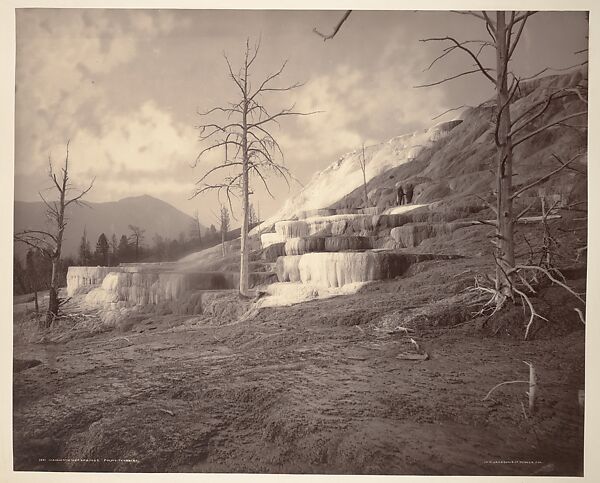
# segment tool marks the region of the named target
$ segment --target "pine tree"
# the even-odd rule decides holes
[[[119,261],[121,262],[125,262],[129,261],[130,249],[128,240],[126,236],[122,235],[119,242],[117,252]]]
[[[139,257],[141,250],[141,246],[143,242],[145,230],[135,225],[128,225],[128,227],[131,231],[130,240],[135,250],[135,259],[136,263],[139,259]]]
[[[253,227],[258,221],[258,217],[252,203],[249,203],[248,210],[248,223],[250,227]]]
[[[212,223],[209,229],[209,233],[207,238],[212,242],[218,240],[218,236],[216,228],[213,223]]]
[[[96,263],[101,266],[107,266],[109,261],[109,244],[107,239],[104,233],[101,233],[97,241],[95,252],[95,257]]]
[[[117,249],[118,251],[118,243],[116,235],[113,232],[110,243],[109,266],[115,266],[119,264],[118,254]]]
[[[91,259],[91,251],[89,242],[87,236],[86,228],[84,228],[83,234],[80,242],[79,249],[79,264],[82,266],[89,266]]]
[[[195,241],[195,242],[199,248],[202,244],[201,223],[200,225],[198,210],[195,209],[193,219],[190,224],[189,234],[190,236],[190,241]]]
[[[224,257],[226,253],[225,247],[225,243],[230,225],[230,217],[228,209],[223,205],[221,205],[220,212],[220,226],[221,238],[222,256]]]

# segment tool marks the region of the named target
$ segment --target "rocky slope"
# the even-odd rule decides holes
[[[268,220],[271,222],[293,218],[301,212],[322,209],[334,204],[351,190],[362,187],[363,177],[360,165],[362,155],[362,149],[348,153],[322,171],[316,173],[308,184],[295,196],[289,198],[280,210]],[[367,180],[371,180],[397,166],[415,160],[422,151],[447,136],[453,128],[460,124],[461,120],[457,120],[439,124],[429,129],[408,134],[398,136],[380,144],[366,147],[364,153],[366,164],[365,176]],[[358,203],[355,208],[361,207],[365,203]]]
[[[495,188],[494,101],[489,101],[479,106],[467,110],[461,114],[462,122],[451,130],[447,136],[424,149],[409,163],[397,158],[395,166],[369,180],[368,189],[373,205],[384,207],[394,204],[396,183],[411,183],[415,185],[413,203],[429,203],[432,211],[457,212],[478,204],[474,195],[489,197]],[[554,155],[565,161],[580,151],[586,152],[587,130],[573,128],[587,125],[587,116],[581,116],[554,127],[520,144],[514,151],[513,185],[519,187],[560,166]],[[535,103],[542,101],[552,92],[560,89],[573,88],[582,82],[587,73],[576,69],[571,73],[558,76],[549,76],[522,85],[511,110],[512,120],[516,119]],[[573,170],[564,170],[560,174],[524,193],[523,197],[530,198],[540,195],[552,195],[563,198],[563,202],[587,200],[586,179]],[[587,106],[575,94],[553,101],[542,116],[518,133],[517,138],[567,115],[587,110]],[[355,206],[362,198],[362,188],[358,187],[328,206],[334,209]],[[587,156],[583,155],[572,166],[583,172],[587,172]]]
[[[413,203],[428,204],[443,201],[444,206],[433,205],[434,211],[451,210],[455,204],[461,205],[458,211],[468,205],[477,205],[472,195],[489,196],[494,188],[494,101],[489,101],[477,107],[468,109],[457,120],[437,125],[427,130],[399,136],[382,143],[365,148],[367,186],[370,206],[383,209],[395,205],[397,184],[410,183],[415,186]],[[360,208],[364,206],[361,169],[359,163],[362,152],[357,150],[343,156],[322,171],[316,173],[302,191],[288,199],[281,209],[266,222],[264,228],[278,221],[305,217],[301,213],[311,210]],[[525,184],[536,176],[558,166],[553,154],[565,160],[586,147],[586,131],[571,128],[567,125],[586,125],[586,116],[581,116],[532,138],[515,148],[514,185],[519,186]],[[546,77],[522,84],[512,108],[512,116],[515,120],[529,107],[555,90],[577,86],[588,73],[577,69],[569,74]],[[536,197],[539,193],[557,195],[567,199],[582,200],[586,199],[586,182],[573,171],[567,170],[527,193],[526,197]],[[563,116],[584,110],[588,107],[574,94],[553,102],[542,116],[521,132],[526,134]],[[575,164],[585,171],[588,157],[583,156]]]

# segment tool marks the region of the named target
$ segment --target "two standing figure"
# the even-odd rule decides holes
[[[411,183],[404,186],[399,185],[397,189],[397,205],[409,204],[412,202],[414,187]]]

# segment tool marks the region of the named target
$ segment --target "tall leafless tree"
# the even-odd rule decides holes
[[[94,178],[85,189],[78,189],[74,187],[69,178],[69,142],[67,142],[64,165],[59,172],[54,169],[50,155],[48,159],[48,175],[52,183],[50,190],[54,191],[58,199],[54,201],[47,199],[40,191],[39,195],[46,207],[46,216],[51,226],[48,230],[35,230],[27,229],[15,234],[15,241],[23,243],[40,251],[43,255],[51,260],[52,270],[49,292],[49,301],[44,326],[49,327],[59,313],[60,302],[58,294],[59,286],[59,277],[63,239],[68,220],[67,209],[72,204],[84,205],[83,197],[93,188]]]
[[[422,42],[442,42],[447,44],[443,51],[430,65],[427,70],[440,60],[455,52],[463,52],[473,64],[472,68],[430,84],[426,84],[416,87],[430,87],[461,77],[478,73],[482,75],[494,86],[496,97],[494,138],[496,147],[496,206],[491,206],[497,218],[492,224],[495,229],[494,244],[496,265],[494,302],[496,309],[501,308],[508,299],[514,300],[516,295],[521,295],[514,282],[517,278],[514,247],[514,225],[526,212],[516,214],[513,209],[513,201],[532,187],[544,182],[566,168],[584,153],[579,154],[556,169],[541,176],[532,182],[516,190],[513,186],[513,151],[516,146],[553,127],[559,126],[568,120],[587,115],[587,108],[555,119],[536,129],[532,129],[533,123],[541,118],[553,101],[569,96],[577,96],[586,102],[587,88],[577,89],[562,89],[552,92],[544,99],[530,106],[514,120],[511,116],[511,106],[518,92],[522,81],[531,80],[548,71],[548,67],[528,78],[519,77],[510,70],[510,63],[524,31],[527,20],[537,12],[510,12],[498,11],[493,14],[485,11],[480,12],[462,11],[455,13],[475,17],[485,26],[489,39],[460,41],[450,36],[423,39]],[[481,59],[481,54],[487,47],[495,52],[495,68],[485,67]]]
[[[366,174],[366,168],[365,147],[363,141],[361,155],[359,158],[359,163],[362,173],[363,177],[364,205],[366,209],[369,206],[368,199],[367,185]]]
[[[282,176],[289,186],[290,173],[283,163],[283,152],[270,130],[283,118],[313,114],[294,111],[293,105],[273,113],[268,110],[263,98],[267,94],[291,91],[303,85],[299,83],[281,87],[276,84],[285,69],[286,62],[276,71],[255,82],[251,78],[251,73],[260,50],[260,42],[252,46],[247,39],[241,67],[235,71],[228,57],[224,55],[229,77],[239,94],[234,102],[198,113],[202,120],[198,127],[200,141],[205,144],[193,164],[193,168],[211,152],[219,148],[224,149],[224,159],[222,163],[209,169],[196,183],[197,187],[192,198],[208,191],[216,190],[219,195],[224,192],[232,210],[232,197],[241,197],[242,218],[241,237],[240,294],[247,297],[249,274],[248,268],[249,252],[248,240],[250,180],[251,176],[261,181],[269,195],[273,196],[266,179],[268,174],[273,173]],[[211,175],[222,175],[218,182],[210,182]]]

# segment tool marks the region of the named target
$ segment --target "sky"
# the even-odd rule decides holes
[[[325,42],[311,30],[330,32],[341,16],[341,11],[17,9],[16,23],[15,200],[39,201],[38,192],[48,188],[48,157],[58,166],[64,159],[66,141],[70,140],[70,174],[74,183],[84,186],[95,176],[94,188],[86,198],[94,203],[147,194],[165,200],[190,215],[197,209],[204,225],[217,224],[218,200],[214,193],[191,198],[197,180],[224,157],[222,151],[203,157],[194,169],[192,165],[202,147],[196,127],[201,121],[198,112],[239,100],[224,59],[224,52],[235,66],[239,66],[247,38],[262,45],[251,77],[257,82],[287,63],[278,87],[303,82],[303,87],[287,92],[272,92],[263,100],[273,111],[295,104],[296,111],[321,111],[315,115],[284,119],[271,131],[284,151],[284,163],[295,177],[289,188],[281,179],[271,178],[272,199],[255,179],[251,200],[263,219],[273,213],[315,173],[361,145],[378,143],[458,116],[456,111],[432,121],[441,112],[462,105],[477,105],[493,96],[493,85],[478,73],[433,87],[415,88],[472,68],[469,59],[457,51],[426,70],[447,44],[419,41],[423,38],[453,36],[460,40],[487,39],[484,24],[474,17],[448,12],[387,11],[354,11],[334,39]],[[564,68],[584,60],[574,53],[587,47],[587,21],[583,12],[543,12],[530,17],[511,66],[522,77],[547,67]],[[494,66],[493,52],[485,50],[482,55],[485,65]]]

